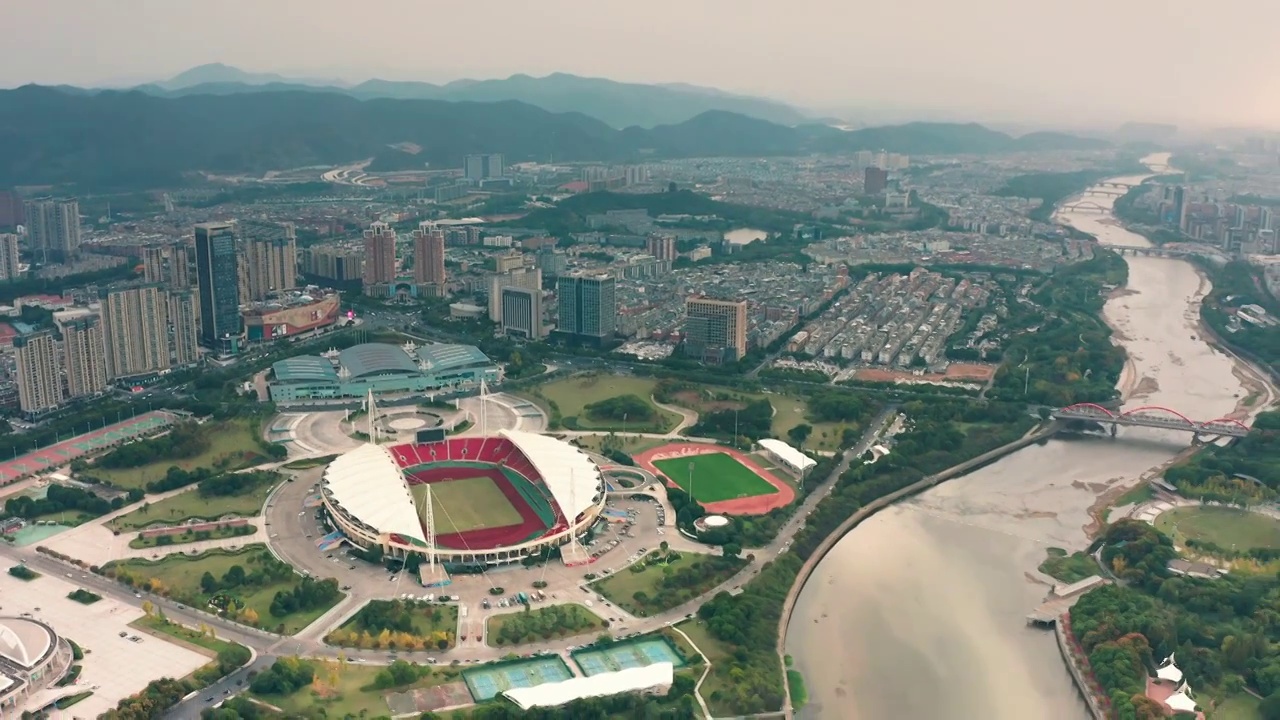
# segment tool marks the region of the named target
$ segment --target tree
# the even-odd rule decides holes
[[[802,446],[810,435],[813,429],[809,424],[802,423],[788,430],[788,436],[796,446]]]
[[[207,571],[202,576],[200,582],[201,588],[204,593],[211,595],[217,592],[219,587],[217,581],[211,573]]]
[[[149,600],[145,600],[142,604],[142,608],[145,615],[149,617],[154,612],[155,608],[154,604]]]
[[[723,557],[736,557],[741,554],[742,549],[741,546],[730,542],[722,547]]]
[[[1260,717],[1264,720],[1280,720],[1280,691],[1276,691],[1265,698],[1259,705],[1258,709]]]

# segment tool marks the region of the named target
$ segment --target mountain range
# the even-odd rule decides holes
[[[136,90],[87,92],[31,85],[0,92],[0,185],[64,184],[86,189],[165,187],[181,183],[185,175],[200,171],[224,174],[259,174],[269,170],[348,163],[373,157],[375,170],[459,167],[465,154],[503,152],[508,164],[524,161],[576,161],[641,162],[655,159],[707,156],[779,156],[884,149],[905,154],[960,154],[1106,147],[1106,142],[1056,133],[1033,133],[1016,138],[975,124],[919,123],[846,131],[819,124],[787,126],[724,111],[709,111],[677,124],[619,129],[581,113],[554,113],[521,101],[455,102],[436,100],[358,99],[345,94],[300,90],[160,97]],[[406,142],[422,148],[414,154],[402,150]]]
[[[439,85],[423,82],[373,79],[352,85],[335,80],[295,79],[272,73],[252,73],[218,63],[195,67],[165,81],[132,88],[159,97],[177,97],[199,94],[222,95],[255,92],[303,91],[339,93],[360,99],[400,99],[492,102],[516,99],[552,112],[580,112],[618,129],[633,126],[649,127],[682,122],[708,111],[721,110],[788,125],[815,121],[802,111],[774,100],[732,94],[721,90],[679,83],[653,85],[623,82],[558,73],[542,77],[519,74],[503,79],[478,80],[464,79]]]

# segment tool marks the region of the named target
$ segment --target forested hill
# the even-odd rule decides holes
[[[553,113],[516,101],[492,103],[378,99],[362,101],[342,94],[296,91],[160,98],[139,92],[74,93],[52,88],[30,86],[0,92],[0,185],[75,184],[89,188],[147,188],[177,184],[185,174],[200,171],[233,174],[350,162],[376,157],[380,168],[458,167],[467,153],[501,152],[509,162],[560,160],[624,161],[701,156],[760,156],[884,149],[905,154],[996,153],[1051,146],[1081,148],[1099,143],[1066,135],[1040,134],[1028,141],[971,124],[916,123],[846,132],[816,124],[793,128],[722,111],[709,112],[677,125],[619,130],[580,113]],[[408,142],[423,148],[415,155],[391,149],[390,145]]]

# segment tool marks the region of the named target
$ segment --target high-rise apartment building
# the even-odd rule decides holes
[[[465,179],[476,184],[483,180],[502,178],[506,174],[502,154],[473,154],[465,156],[463,169]]]
[[[504,273],[496,273],[489,277],[489,317],[494,322],[501,323],[503,319],[502,289],[510,287],[522,288],[541,293],[542,283],[542,269],[524,267]]]
[[[413,231],[414,279],[416,284],[444,285],[446,281],[445,254],[445,233],[430,223],[422,223],[417,230]]]
[[[168,295],[168,307],[171,359],[172,365],[181,366],[193,364],[199,360],[199,304],[195,293],[189,289],[172,291]]]
[[[40,198],[27,201],[23,206],[27,224],[29,245],[35,258],[41,262],[63,262],[76,257],[81,240],[78,200],[72,198]]]
[[[290,223],[289,234],[283,237],[242,241],[242,260],[241,269],[243,293],[242,300],[257,301],[266,299],[271,293],[297,288],[297,247]]]
[[[501,291],[502,320],[501,326],[504,333],[531,339],[539,339],[542,335],[542,291],[518,287],[504,287]]]
[[[363,274],[364,260],[362,250],[333,246],[307,248],[303,254],[303,269],[305,273],[337,282],[361,281]]]
[[[363,282],[365,286],[392,284],[396,278],[396,231],[383,222],[374,222],[364,232],[364,255]]]
[[[90,313],[59,323],[63,337],[63,364],[66,380],[66,397],[70,399],[99,394],[108,388],[109,377],[104,349],[104,340],[102,324],[99,315]]]
[[[41,331],[16,337],[14,341],[19,402],[20,409],[28,415],[38,415],[55,409],[64,401],[60,371],[61,364],[56,341],[51,330]]]
[[[0,190],[0,230],[6,229],[11,230],[24,223],[23,203],[15,190]]]
[[[16,234],[8,233],[0,233],[0,281],[12,281],[20,278],[19,239]]]
[[[167,369],[171,366],[169,303],[168,293],[158,284],[113,285],[106,290],[102,299],[102,307],[108,374],[113,378],[147,374]]]
[[[887,189],[888,175],[887,170],[878,167],[870,166],[865,168],[864,173],[864,194],[869,195],[876,195],[884,193]]]
[[[536,259],[537,267],[542,270],[543,274],[549,277],[556,277],[565,272],[568,266],[568,259],[565,252],[549,248],[545,248],[538,252]]]
[[[228,223],[209,223],[195,226],[196,269],[199,292],[201,343],[220,354],[229,355],[238,350],[241,325],[237,243],[235,225]]]
[[[590,272],[581,272],[562,276],[557,279],[558,332],[572,336],[599,341],[610,337],[615,333],[617,325],[616,290],[616,279],[606,273]]]
[[[701,358],[705,361],[717,364],[732,362],[742,359],[746,355],[747,305],[745,300],[733,301],[699,297],[686,299],[686,352]]]
[[[646,245],[648,254],[659,260],[674,261],[678,255],[676,248],[676,239],[674,235],[656,234],[648,236]]]
[[[191,266],[191,248],[184,244],[171,244],[143,248],[143,265],[145,282],[162,284],[169,288],[178,289],[192,287]]]

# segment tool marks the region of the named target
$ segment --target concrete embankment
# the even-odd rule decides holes
[[[1096,696],[1091,690],[1084,676],[1083,671],[1072,651],[1066,627],[1070,624],[1065,614],[1055,624],[1054,631],[1061,654],[1078,690],[1088,705],[1092,717],[1096,720],[1107,720],[1107,715],[1100,705]]]
[[[779,664],[784,666],[786,632],[797,600],[807,581],[824,558],[844,536],[859,524],[879,511],[897,502],[943,482],[973,471],[1011,453],[1052,436],[1062,428],[1059,422],[1053,422],[1014,441],[944,470],[868,503],[843,522],[822,541],[803,565],[784,602],[777,633],[777,648]],[[786,687],[784,709],[785,717],[792,718],[790,691]]]

